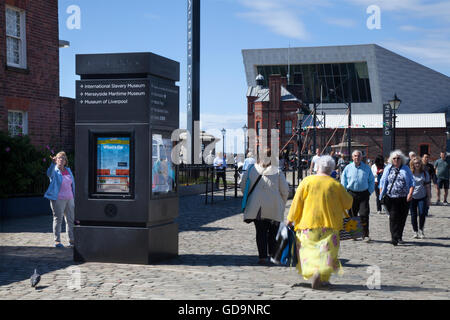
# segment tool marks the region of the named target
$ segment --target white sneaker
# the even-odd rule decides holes
[[[419,239],[424,239],[425,237],[423,230],[419,230],[418,235]]]
[[[419,238],[419,236],[418,232],[414,232],[413,239],[415,239]]]
[[[371,238],[369,237],[364,237],[363,240],[364,242],[369,243],[371,242]]]
[[[379,215],[383,213],[381,211],[377,211],[377,215],[378,213]]]

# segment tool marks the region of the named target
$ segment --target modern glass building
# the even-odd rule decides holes
[[[260,73],[263,77],[266,87],[270,74],[279,74],[288,78],[288,85],[299,88],[295,92],[300,94],[303,101],[310,104],[316,102],[327,114],[340,113],[345,113],[343,102],[352,102],[352,114],[381,114],[384,105],[396,95],[403,101],[398,113],[418,113],[445,112],[450,105],[450,81],[449,77],[377,45],[373,44],[361,45],[287,48],[269,49],[254,49],[242,50],[243,57],[248,87],[256,87],[256,78]]]
[[[280,74],[289,79],[289,84],[299,86],[303,101],[312,103],[314,97],[316,102],[322,101],[322,103],[339,103],[343,101],[362,102],[372,102],[368,70],[366,62],[359,62],[355,63],[341,63],[309,64],[275,65],[257,66],[257,73],[263,75],[266,87],[270,75],[275,74]],[[315,74],[316,80],[316,84],[314,87],[313,80]],[[315,90],[315,97],[312,96]]]

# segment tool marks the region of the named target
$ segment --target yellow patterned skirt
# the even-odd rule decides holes
[[[298,230],[296,233],[297,243],[297,249],[299,249],[299,261],[297,265],[298,272],[302,275],[305,280],[309,279],[317,272],[319,272],[321,281],[324,282],[328,282],[332,273],[343,274],[343,269],[338,257],[340,242],[339,231],[327,228],[319,228],[315,229]]]

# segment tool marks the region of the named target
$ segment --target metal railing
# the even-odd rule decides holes
[[[209,196],[212,204],[214,203],[215,188],[220,192],[220,180],[226,183],[222,183],[223,187],[223,200],[226,200],[226,196],[227,190],[234,189],[234,198],[238,198],[238,180],[240,176],[239,172],[237,167],[232,168],[218,169],[213,166],[207,166],[207,175],[208,179],[206,184],[205,197],[205,204],[208,204],[208,198]]]

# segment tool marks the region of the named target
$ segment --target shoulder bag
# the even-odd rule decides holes
[[[244,212],[249,198],[252,193],[262,177],[262,175],[259,175],[257,179],[251,188],[250,190],[250,172],[253,167],[253,165],[251,165],[248,169],[248,175],[244,192],[241,208],[242,210],[242,212]]]
[[[390,189],[389,192],[387,192],[385,193],[380,201],[380,202],[382,205],[386,205],[387,200],[388,196],[387,194],[391,192],[398,175],[400,171],[400,168],[396,173]],[[392,170],[392,167],[391,168]]]

